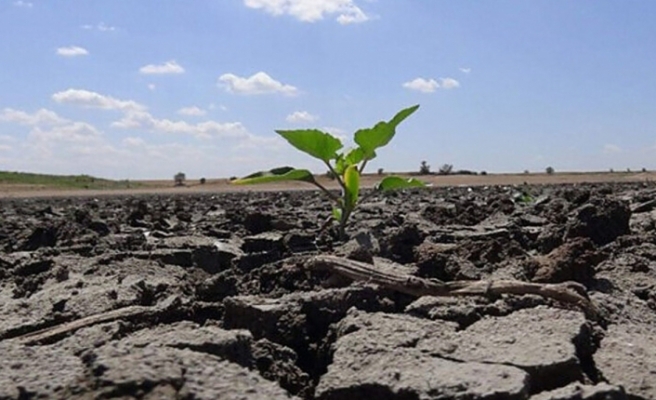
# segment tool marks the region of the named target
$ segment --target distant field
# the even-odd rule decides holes
[[[231,185],[229,179],[207,179],[206,183],[201,185],[198,179],[187,179],[184,186],[175,187],[172,180],[164,180],[118,181],[96,178],[84,175],[74,176],[61,176],[8,172],[0,172],[0,197],[98,196],[113,194],[121,195],[148,194],[154,193],[161,194],[198,193],[202,192],[213,193],[255,191],[314,190],[314,186],[299,182],[291,182],[246,186]],[[606,182],[656,182],[656,172],[649,171],[645,172],[563,172],[551,174],[537,173],[470,175],[418,175],[414,173],[397,173],[402,176],[412,176],[434,186],[471,186],[564,184]],[[361,181],[362,187],[372,187],[382,178],[376,174],[365,174]],[[340,189],[336,182],[322,175],[315,178],[329,189]]]
[[[5,188],[40,189],[81,189],[100,190],[123,189],[137,188],[144,185],[140,183],[125,180],[119,181],[98,178],[86,175],[71,175],[67,176],[16,172],[0,171],[0,185]]]

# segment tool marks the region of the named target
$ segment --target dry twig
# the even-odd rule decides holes
[[[32,332],[13,338],[6,338],[18,340],[21,344],[30,345],[48,343],[70,334],[80,329],[98,324],[110,322],[118,320],[142,320],[155,318],[160,315],[166,313],[179,305],[179,299],[174,296],[165,300],[161,303],[155,306],[130,306],[109,311],[89,316],[69,322]]]
[[[426,296],[460,296],[513,294],[518,295],[531,294],[553,299],[562,303],[575,305],[584,311],[589,318],[598,319],[598,311],[588,297],[584,286],[576,282],[566,282],[554,284],[545,284],[533,283],[511,280],[471,281],[460,281],[444,282],[434,279],[426,279],[404,274],[382,271],[373,265],[334,256],[320,255],[312,257],[309,263],[311,267],[328,270],[356,281],[366,281],[400,292],[417,297]]]

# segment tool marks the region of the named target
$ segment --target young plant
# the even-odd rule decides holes
[[[290,167],[282,167],[255,173],[233,181],[233,184],[253,184],[286,181],[300,181],[312,184],[319,188],[333,203],[333,218],[339,222],[339,234],[341,238],[345,238],[345,230],[347,222],[359,203],[367,199],[360,196],[360,178],[368,162],[376,157],[376,150],[388,144],[395,134],[397,126],[404,120],[418,109],[419,104],[399,111],[391,120],[378,122],[374,127],[356,131],[354,135],[355,148],[342,151],[343,145],[341,141],[330,134],[316,129],[298,130],[277,130],[276,132],[289,142],[294,147],[322,161],[340,186],[342,190],[341,196],[336,195],[317,181],[309,170]],[[426,186],[423,182],[413,178],[406,179],[398,176],[387,176],[376,185],[374,192],[385,192],[398,189]]]

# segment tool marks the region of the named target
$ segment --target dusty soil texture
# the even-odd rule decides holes
[[[646,182],[565,185],[442,187],[372,197],[352,218],[347,240],[339,240],[334,230],[318,231],[332,210],[320,193],[308,191],[176,194],[54,198],[7,198],[0,201],[0,399],[347,399],[522,399],[541,400],[656,399],[656,185]],[[312,256],[327,253],[420,277],[444,281],[509,279],[545,284],[573,281],[583,285],[600,314],[592,319],[575,307],[533,295],[492,295],[461,297],[414,297],[366,282],[353,282],[310,267]]]

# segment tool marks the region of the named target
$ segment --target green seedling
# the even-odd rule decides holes
[[[525,192],[517,192],[513,195],[513,199],[515,203],[528,204],[534,203],[535,199],[531,195]]]
[[[361,129],[354,133],[354,141],[357,147],[344,150],[341,140],[328,133],[316,129],[298,130],[277,130],[276,132],[296,148],[322,161],[333,175],[342,189],[341,196],[336,195],[316,180],[314,176],[309,170],[290,167],[282,167],[255,173],[233,181],[232,184],[254,184],[287,181],[299,181],[311,184],[319,188],[333,203],[332,218],[339,222],[339,236],[345,238],[345,230],[347,222],[359,203],[363,202],[368,196],[360,197],[360,178],[368,162],[376,157],[376,150],[388,144],[395,135],[397,126],[418,109],[419,104],[399,111],[390,121],[381,121],[371,128]],[[378,183],[369,195],[378,192],[386,192],[400,189],[427,186],[422,182],[413,178],[404,178],[397,176],[387,176]]]
[[[528,187],[525,182],[519,190],[515,190],[513,194],[512,193],[512,198],[515,203],[523,204],[527,205],[535,202],[535,198],[529,193]]]

